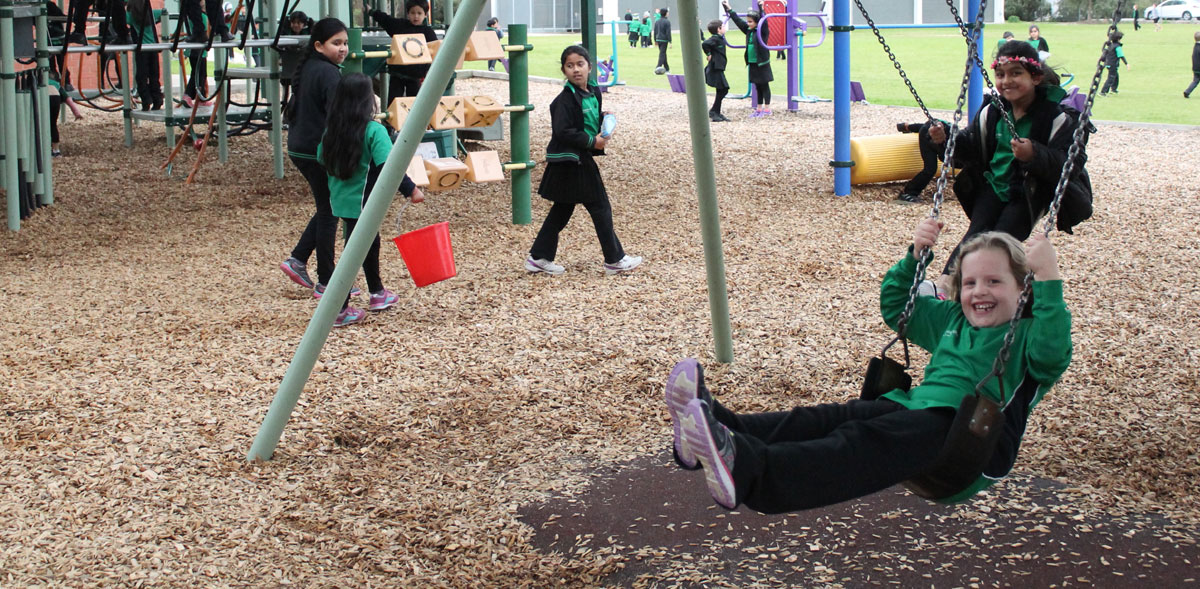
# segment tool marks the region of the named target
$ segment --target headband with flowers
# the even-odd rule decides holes
[[[1043,65],[1039,60],[1020,56],[999,56],[992,64],[992,70],[996,69],[998,66],[1010,63],[1020,63],[1031,67],[1035,73],[1042,71]]]

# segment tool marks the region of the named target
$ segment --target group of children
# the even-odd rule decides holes
[[[774,80],[770,62],[771,54],[757,34],[757,28],[761,18],[762,0],[758,1],[760,10],[749,12],[744,20],[733,11],[728,0],[722,0],[722,6],[729,18],[746,37],[744,59],[748,67],[749,81],[754,87],[751,119],[771,115],[770,103],[771,99],[770,83]],[[706,27],[710,35],[702,44],[702,49],[707,59],[705,70],[705,83],[716,90],[714,101],[709,111],[710,122],[725,122],[730,120],[721,113],[722,102],[729,90],[729,85],[724,73],[728,63],[726,52],[727,43],[725,38],[726,28],[721,20],[713,19]]]

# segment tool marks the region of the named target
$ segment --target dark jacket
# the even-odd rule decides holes
[[[293,92],[288,109],[289,128],[287,145],[289,153],[305,155],[315,158],[317,150],[325,130],[327,113],[337,86],[341,79],[340,68],[318,52],[313,52],[296,73],[293,79]]]
[[[749,45],[752,40],[756,47],[757,65],[764,65],[769,64],[771,56],[771,51],[767,49],[764,43],[757,34],[758,28],[750,29],[748,24],[735,13],[731,10],[726,13],[737,28],[747,35],[747,45],[744,55],[745,63],[750,64],[749,53]],[[761,21],[757,24],[761,26]]]
[[[433,28],[428,24],[413,25],[405,18],[397,18],[381,11],[374,11],[369,14],[390,36],[402,34],[423,34],[426,41],[437,41],[437,35]],[[388,65],[388,72],[392,75],[399,75],[418,80],[423,79],[430,68],[430,64],[419,64],[417,65]]]
[[[552,128],[552,137],[546,149],[546,158],[549,163],[573,162],[578,163],[584,154],[603,155],[603,150],[594,149],[595,137],[588,134],[584,129],[582,102],[584,95],[581,91],[573,90],[568,82],[560,94],[551,102],[550,109]],[[603,113],[602,99],[603,95],[595,84],[589,84],[589,91],[596,97],[598,109]]]
[[[1194,46],[1192,54],[1192,69],[1194,73],[1200,73],[1200,42],[1197,42]]]
[[[724,71],[727,67],[726,43],[723,35],[714,35],[703,41],[702,45],[702,49],[705,55],[711,56],[711,58],[706,66],[706,72],[710,69],[717,72]]]
[[[1077,128],[1079,113],[1062,105],[1052,96],[1048,98],[1046,88],[1038,87],[1037,95],[1026,116],[1034,117],[1029,138],[1034,142],[1034,156],[1030,162],[1014,161],[1010,183],[1010,198],[1025,198],[1040,203],[1051,202]],[[956,166],[963,170],[956,179],[954,191],[966,213],[970,218],[976,194],[987,182],[983,174],[996,152],[996,129],[1002,118],[1000,111],[987,102],[966,129],[959,132],[954,159]],[[1056,223],[1059,230],[1069,233],[1074,226],[1092,215],[1092,191],[1089,177],[1085,169],[1086,153],[1080,150],[1072,176],[1068,182]],[[1061,94],[1062,90],[1056,87],[1049,91]],[[1011,106],[1004,100],[1006,110]]]
[[[662,17],[658,21],[654,23],[653,28],[654,38],[656,43],[670,43],[672,39],[671,23],[666,17]]]

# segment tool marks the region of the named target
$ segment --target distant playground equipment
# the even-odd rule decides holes
[[[756,34],[769,51],[777,51],[786,50],[787,96],[788,103],[787,110],[796,112],[800,103],[825,102],[829,100],[807,95],[804,90],[803,77],[804,49],[819,47],[825,40],[828,27],[825,14],[820,12],[800,12],[798,0],[767,0],[763,6],[764,10]],[[807,19],[815,19],[820,28],[820,37],[815,43],[805,44],[803,40],[809,27]],[[755,89],[749,84],[745,95],[730,95],[729,98],[755,98]],[[744,49],[746,45],[736,45],[726,41],[728,48]],[[728,23],[728,15],[723,18]],[[738,16],[746,16],[743,12]]]

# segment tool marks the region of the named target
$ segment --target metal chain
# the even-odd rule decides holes
[[[1057,216],[1060,209],[1067,185],[1073,173],[1088,135],[1087,129],[1090,124],[1090,112],[1102,76],[1107,55],[1112,51],[1112,35],[1116,30],[1123,6],[1124,0],[1118,0],[1097,67],[1090,86],[1085,106],[1079,117],[1070,148],[1043,226],[1043,236],[1048,237],[1055,227]],[[977,385],[975,391],[977,395],[982,394],[984,385],[994,376],[1002,380],[1015,336],[1016,328],[1032,293],[1033,271],[1028,271],[1024,278],[1023,288],[1013,316],[1010,320],[1006,334],[991,370]],[[1001,386],[1001,402],[1006,403],[1006,393]]]
[[[922,110],[929,121],[933,121],[934,118],[923,102],[904,70],[878,28],[867,12],[861,0],[853,0],[864,17],[887,54],[892,63],[893,67],[896,69],[920,108]]]
[[[993,106],[998,109],[1012,137],[1019,138],[1014,122],[999,96],[983,62],[979,56],[978,51],[973,49],[970,54],[988,88],[986,97]],[[959,28],[960,33],[970,46],[972,39],[977,44],[979,38],[982,34],[984,15],[986,11],[986,0],[981,2],[977,19],[973,27],[968,27],[963,21],[957,8],[954,4],[955,0],[946,0],[951,13]],[[974,31],[978,35],[971,35]]]

